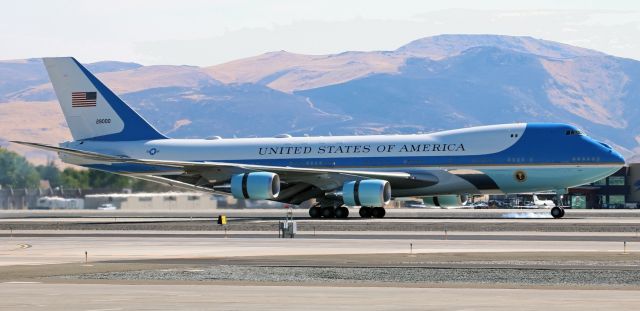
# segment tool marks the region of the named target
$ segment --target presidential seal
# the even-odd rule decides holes
[[[519,170],[514,173],[514,178],[519,182],[523,182],[525,181],[527,177],[524,171]]]

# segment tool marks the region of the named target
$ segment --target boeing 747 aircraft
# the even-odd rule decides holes
[[[57,152],[64,162],[184,188],[231,195],[240,199],[270,200],[297,205],[313,198],[318,203],[308,211],[312,218],[347,218],[351,207],[359,207],[360,217],[385,217],[384,206],[394,197],[431,197],[432,202],[448,202],[460,195],[554,191],[559,195],[566,193],[566,188],[593,182],[609,175],[621,168],[625,162],[622,156],[608,145],[590,138],[574,126],[562,124],[534,123],[507,124],[475,127],[424,134],[405,135],[303,137],[278,136],[274,138],[204,139],[171,139],[160,133],[119,98],[74,58],[45,58],[44,62],[74,140],[62,143],[59,147],[29,142],[13,142]],[[550,212],[556,219],[565,215],[562,207],[556,206]]]

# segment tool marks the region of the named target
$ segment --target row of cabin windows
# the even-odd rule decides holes
[[[306,161],[305,165],[306,164],[308,166],[319,166],[323,165],[323,162],[321,161]]]
[[[596,162],[600,161],[600,157],[573,157],[571,158],[572,162]]]
[[[507,160],[507,162],[518,163],[522,163],[527,161],[528,160],[524,157],[508,157]],[[529,162],[532,162],[533,160],[533,158],[529,158]]]

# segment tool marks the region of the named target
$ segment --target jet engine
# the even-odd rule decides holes
[[[234,174],[231,179],[231,192],[234,197],[240,199],[275,199],[278,195],[280,191],[280,180],[278,174],[267,172],[251,172],[253,173]]]
[[[344,183],[342,191],[344,204],[350,206],[382,207],[391,200],[391,188],[389,182],[384,180],[379,180],[372,179],[368,180],[351,181]]]

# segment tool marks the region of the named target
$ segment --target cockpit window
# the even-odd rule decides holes
[[[582,131],[578,130],[566,130],[565,133],[565,135],[584,135],[584,133]]]

